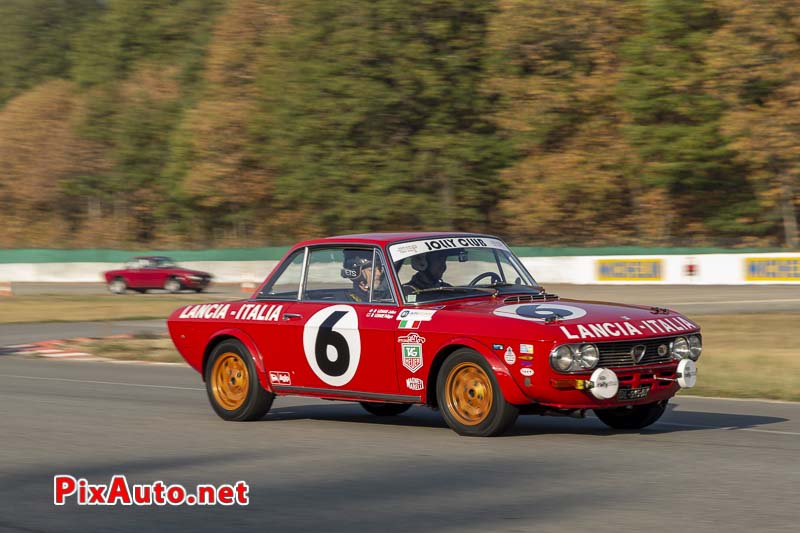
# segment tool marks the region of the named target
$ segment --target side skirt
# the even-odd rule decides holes
[[[384,402],[409,403],[421,403],[421,396],[400,395],[373,393],[348,390],[318,388],[272,385],[273,390],[276,394],[283,395],[295,395],[312,396],[324,398],[356,400],[368,400]]]

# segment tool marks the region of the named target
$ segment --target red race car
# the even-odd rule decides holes
[[[108,271],[103,274],[110,291],[116,294],[124,294],[128,288],[142,293],[150,289],[164,289],[174,294],[186,288],[200,293],[210,285],[212,275],[206,272],[192,270],[180,267],[169,257],[157,256],[144,256],[133,258],[126,262],[124,269]]]
[[[508,430],[519,414],[582,416],[590,408],[605,424],[618,429],[638,429],[656,422],[679,389],[693,387],[702,344],[699,325],[665,308],[567,300],[543,290],[502,240],[488,235],[454,233],[355,234],[309,241],[295,245],[249,299],[183,306],[168,318],[168,328],[179,353],[203,376],[212,407],[224,420],[258,420],[267,413],[276,395],[297,395],[359,402],[368,412],[381,416],[399,415],[416,403],[439,409],[448,425],[460,435],[493,436]]]

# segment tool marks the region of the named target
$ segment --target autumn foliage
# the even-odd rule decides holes
[[[367,231],[448,229],[492,232],[521,245],[798,246],[797,210],[800,202],[800,6],[791,0],[677,0],[374,0],[178,0],[167,2],[152,0],[9,0],[0,7],[0,222],[0,247],[211,247],[286,244],[304,237]]]

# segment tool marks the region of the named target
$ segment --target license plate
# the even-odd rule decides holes
[[[648,395],[650,387],[648,386],[632,389],[622,389],[618,391],[617,400],[633,400],[645,398]]]

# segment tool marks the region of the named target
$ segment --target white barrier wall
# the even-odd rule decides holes
[[[800,254],[784,253],[766,254],[701,254],[695,255],[522,257],[522,261],[537,281],[544,283],[604,284],[730,284],[800,283]],[[38,263],[34,264],[0,264],[0,282],[103,282],[102,272],[123,266],[115,263]],[[211,272],[218,283],[260,283],[279,261],[209,261],[180,263],[184,267]]]

